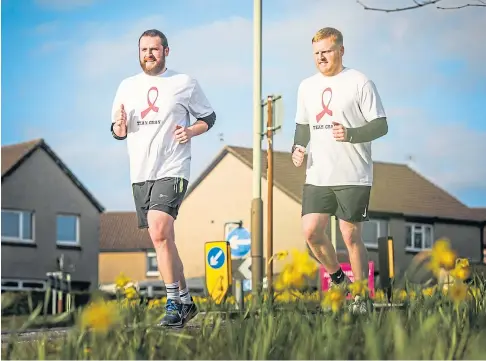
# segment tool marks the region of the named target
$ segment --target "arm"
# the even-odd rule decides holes
[[[346,133],[346,141],[352,143],[358,143],[369,142],[379,138],[387,134],[388,130],[388,126],[386,117],[381,117],[372,120],[365,125],[360,127],[354,128],[347,128]]]
[[[197,136],[206,132],[214,125],[216,119],[216,115],[215,112],[213,112],[207,116],[197,120],[197,121],[187,128],[191,131],[192,136]]]
[[[216,116],[215,112],[209,102],[198,82],[194,79],[194,87],[191,94],[188,105],[189,111],[197,120],[192,125],[187,128],[191,133],[191,136],[197,136],[202,134],[210,130],[213,126],[216,120]]]
[[[294,134],[294,142],[292,148],[292,154],[298,145],[299,146],[306,148],[309,143],[310,139],[310,128],[305,107],[303,92],[301,83],[298,89],[297,100],[296,114],[295,118],[296,126]]]
[[[351,143],[358,143],[369,142],[388,134],[388,126],[386,114],[380,97],[375,84],[369,79],[363,86],[360,93],[359,102],[359,106],[364,118],[368,122],[364,126],[353,128],[347,128],[345,140]]]
[[[112,106],[111,117],[111,125],[110,130],[112,135],[114,139],[118,140],[122,140],[126,139],[127,135],[127,119],[122,100],[121,94],[121,90],[123,81],[119,86],[116,92]]]
[[[294,134],[294,143],[292,147],[292,153],[293,153],[296,147],[299,146],[306,148],[309,143],[310,139],[310,129],[309,124],[301,124],[297,123],[296,126]]]

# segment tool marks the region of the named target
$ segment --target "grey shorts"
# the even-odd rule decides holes
[[[178,212],[187,190],[188,182],[185,178],[168,177],[157,180],[131,184],[136,210],[138,222],[138,228],[148,228],[147,214],[150,209],[161,211],[167,213],[175,219],[177,218]]]
[[[368,213],[368,209],[370,197],[371,186],[318,186],[305,184],[303,189],[302,216],[311,213],[315,213],[335,215],[339,219],[350,222],[361,222],[369,220]]]

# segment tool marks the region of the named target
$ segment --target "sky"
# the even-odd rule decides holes
[[[196,77],[217,113],[216,125],[207,133],[193,139],[191,180],[195,179],[225,145],[252,147],[253,115],[253,1],[191,0],[136,2],[131,0],[1,0],[2,77],[1,138],[3,146],[42,137],[108,211],[133,210],[126,143],[114,140],[109,131],[112,102],[117,87],[123,79],[140,71],[138,60],[138,38],[145,29],[156,28],[167,34],[170,48],[167,67]],[[424,176],[469,206],[486,207],[486,77],[484,31],[486,8],[470,7],[459,10],[439,10],[432,6],[410,11],[391,13],[367,11],[354,0],[265,0],[263,6],[263,75],[262,96],[282,94],[284,114],[282,131],[275,135],[275,149],[288,151],[292,145],[297,88],[301,81],[316,72],[312,57],[311,38],[318,29],[330,25],[343,31],[345,51],[344,65],[363,72],[376,83],[388,116],[389,133],[372,144],[374,161],[407,163]],[[387,6],[387,0],[362,0],[369,6]],[[442,6],[464,4],[466,0],[444,0]],[[412,0],[395,0],[394,6],[410,5]]]

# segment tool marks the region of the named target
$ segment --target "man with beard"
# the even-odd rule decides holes
[[[186,191],[190,174],[191,139],[209,130],[215,122],[216,115],[197,81],[189,76],[166,68],[166,58],[169,54],[168,40],[162,32],[152,29],[144,32],[139,39],[139,60],[143,72],[125,79],[119,85],[113,102],[111,131],[114,138],[120,140],[126,139],[128,150],[132,188],[139,229],[147,228],[156,252],[159,271],[165,283],[167,294],[166,312],[161,322],[163,326],[182,327],[197,314],[197,309],[187,287],[182,264],[175,242],[174,223]],[[197,119],[190,125],[190,114]]]
[[[339,220],[339,227],[349,255],[350,262],[355,280],[366,280],[368,275],[368,255],[361,235],[362,223],[368,220],[368,207],[373,177],[373,162],[371,156],[371,142],[387,133],[388,129],[386,115],[375,84],[359,71],[343,66],[344,45],[341,32],[333,28],[323,28],[316,33],[312,40],[314,59],[318,72],[314,75],[302,81],[298,90],[296,125],[292,155],[293,164],[298,167],[302,165],[306,148],[309,144],[306,180],[303,191],[302,214],[302,223],[304,235],[309,246],[318,260],[323,264],[330,275],[333,284],[346,285],[349,281],[341,269],[334,249],[325,232],[330,215],[335,215]],[[352,306],[353,310],[366,311],[366,304],[356,299]]]

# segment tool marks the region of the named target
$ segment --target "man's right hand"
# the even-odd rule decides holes
[[[297,145],[294,150],[292,154],[292,160],[294,164],[296,167],[300,167],[302,165],[304,158],[305,152],[305,148]]]
[[[116,135],[120,137],[125,137],[127,133],[127,115],[123,104],[121,104],[119,109],[116,111],[115,116],[115,122],[114,127],[113,129]]]

